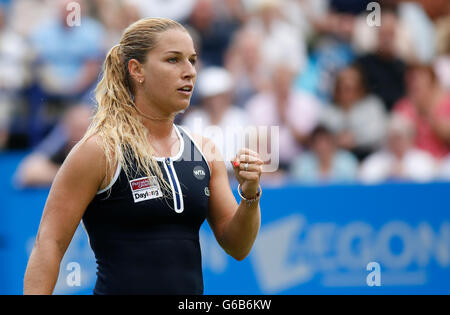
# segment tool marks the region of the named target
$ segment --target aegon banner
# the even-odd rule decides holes
[[[220,248],[206,222],[201,231],[201,238],[204,272],[205,294],[429,294],[433,293],[450,294],[450,204],[449,200],[450,184],[392,184],[377,186],[288,187],[276,189],[263,188],[261,203],[262,223],[260,232],[251,254],[242,262],[235,261]],[[0,186],[1,212],[0,230],[2,238],[0,250],[0,294],[21,294],[25,269],[42,213],[48,190],[20,190],[12,188],[9,183],[2,182]],[[96,264],[84,230],[80,226],[61,264],[60,274],[55,293],[60,294],[91,294],[95,281]]]
[[[210,232],[203,231],[204,262],[207,293],[222,294],[385,294],[428,294],[433,293],[450,294],[450,227],[449,202],[450,184],[415,185],[411,184],[394,184],[381,186],[295,187],[269,190],[265,189],[261,204],[263,223],[255,246],[244,264],[231,261],[218,247]]]

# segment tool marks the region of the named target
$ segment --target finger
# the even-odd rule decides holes
[[[259,154],[256,152],[247,148],[242,148],[240,151],[239,149],[238,156],[244,154],[246,154],[254,156],[259,157]]]
[[[240,164],[240,162],[235,158],[229,162],[232,164],[233,168],[238,168]]]
[[[241,164],[246,163],[252,163],[260,165],[264,164],[264,162],[260,159],[257,157],[249,155],[240,155],[239,158],[239,160]]]
[[[260,165],[258,164],[248,164],[248,168],[246,170],[245,164],[247,163],[242,163],[239,165],[239,169],[242,170],[249,172],[252,172],[261,173],[262,169]]]

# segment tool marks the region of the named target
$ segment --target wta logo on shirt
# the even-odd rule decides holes
[[[155,175],[150,178],[145,177],[139,179],[131,180],[130,185],[132,192],[133,198],[135,203],[158,198],[163,196],[162,192],[157,179]]]
[[[206,173],[204,168],[200,166],[196,166],[193,171],[193,175],[199,180],[203,180],[205,178],[206,174]]]

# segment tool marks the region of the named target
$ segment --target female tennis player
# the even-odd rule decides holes
[[[35,244],[27,266],[24,283],[24,294],[52,294],[57,280],[61,260],[81,220],[85,226],[98,265],[97,280],[93,294],[203,294],[203,283],[199,237],[199,229],[206,217],[218,242],[227,253],[238,260],[244,259],[251,249],[260,227],[260,179],[262,162],[256,153],[244,148],[232,161],[242,200],[237,204],[229,185],[226,168],[219,152],[211,141],[198,135],[192,135],[174,123],[174,116],[188,108],[196,78],[196,54],[192,39],[183,26],[171,20],[150,18],[138,21],[126,29],[119,44],[111,49],[106,58],[103,76],[96,89],[98,108],[91,125],[84,138],[72,150],[55,178],[47,200]]]

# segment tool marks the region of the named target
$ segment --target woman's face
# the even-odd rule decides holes
[[[192,39],[188,33],[182,30],[177,30],[173,29],[161,33],[158,38],[156,47],[148,53],[146,62],[143,65],[143,73],[144,81],[142,84],[145,95],[147,99],[153,106],[157,106],[159,111],[170,115],[184,110],[189,106],[196,78],[196,72],[195,65],[197,57]]]
[[[344,107],[349,107],[363,97],[364,93],[361,82],[360,74],[354,68],[348,68],[341,71],[338,75],[337,80],[337,84],[335,93],[335,99],[338,104]]]
[[[317,154],[320,159],[325,159],[329,158],[333,156],[335,151],[335,145],[333,136],[328,134],[318,134],[320,135],[316,135],[312,143],[312,150]]]
[[[420,69],[412,69],[407,74],[406,81],[408,93],[410,98],[419,105],[428,104],[429,99],[430,91],[433,91],[434,83],[431,75],[427,71]]]

